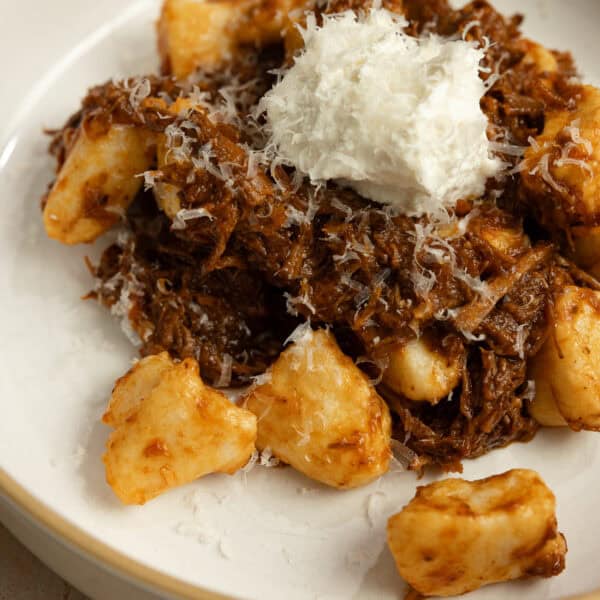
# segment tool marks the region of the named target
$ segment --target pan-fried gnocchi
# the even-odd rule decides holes
[[[540,44],[525,38],[520,43],[525,54],[522,61],[532,64],[539,70],[540,74],[550,74],[555,73],[558,69],[558,62],[554,53]]]
[[[578,265],[596,278],[600,278],[600,226],[589,227],[585,226],[578,226],[571,229],[571,234],[573,245],[573,259]]]
[[[116,429],[109,438],[104,459],[107,481],[120,500],[126,504],[142,504],[173,487],[185,484],[208,474],[217,472],[232,474],[247,463],[255,449],[256,431],[256,417],[250,412],[233,404],[221,393],[204,385],[199,375],[198,364],[191,358],[175,364],[164,354],[143,359],[126,375],[117,381],[104,421]]]
[[[116,381],[107,409],[102,419],[104,423],[114,428],[125,422],[139,410],[141,404],[152,392],[161,380],[165,372],[173,368],[174,364],[167,352],[156,355],[151,355],[140,360],[123,376]]]
[[[148,169],[154,158],[153,138],[144,130],[130,126],[113,125],[107,130],[97,127],[93,119],[83,122],[77,134],[76,140],[48,196],[44,212],[44,223],[48,236],[66,244],[74,244],[91,242],[118,222],[142,185],[142,179],[136,176]]]
[[[290,13],[293,9],[311,5],[307,0],[165,0],[158,25],[159,45],[163,72],[170,73],[181,80],[200,68],[211,70],[229,59],[239,44],[267,45],[281,39],[287,29],[291,28],[292,21]]]
[[[450,596],[469,592],[487,584],[531,576],[554,576],[564,569],[567,549],[564,537],[558,532],[555,511],[555,498],[538,474],[531,470],[517,469],[503,474],[472,482],[459,479],[448,479],[418,487],[416,495],[402,511],[389,519],[387,532],[388,543],[400,574],[416,591],[425,596]]]
[[[573,429],[600,430],[600,375],[597,358],[600,352],[600,292],[568,285],[554,301],[552,332],[539,354],[532,359],[531,372],[539,392],[530,405],[530,413],[543,425],[553,426],[567,424]]]
[[[535,139],[526,151],[521,176],[521,184],[524,196],[533,209],[541,212],[541,220],[545,225],[561,229],[582,225],[596,225],[600,220],[600,208],[598,183],[600,179],[598,169],[600,157],[600,90],[590,85],[584,86],[576,110],[562,110],[550,114],[546,120],[543,133]]]
[[[386,385],[396,392],[414,401],[427,401],[434,404],[451,393],[460,381],[464,367],[464,356],[459,354],[455,356],[446,356],[439,350],[433,347],[426,338],[419,338],[411,341],[393,351],[389,356],[389,364],[385,372],[383,380]]]
[[[331,486],[344,489],[363,485],[387,472],[390,458],[390,417],[388,408],[353,361],[342,353],[331,333],[321,330],[315,332],[305,326],[293,336],[297,339],[277,360],[268,374],[268,381],[255,387],[245,399],[244,405],[258,417],[258,432],[257,447],[262,450],[268,446],[278,458],[309,477]]]
[[[534,419],[540,424],[546,427],[562,427],[568,425],[558,408],[554,395],[553,389],[545,371],[546,366],[543,361],[538,360],[534,360],[530,368],[529,374],[535,384],[535,395],[533,399],[528,405],[529,412]]]
[[[178,78],[183,78],[189,75],[198,67],[209,69],[216,67],[231,55],[235,44],[234,34],[232,25],[236,18],[238,2],[224,1],[214,2],[194,0],[165,0],[158,26],[159,49],[163,71],[171,73]]]

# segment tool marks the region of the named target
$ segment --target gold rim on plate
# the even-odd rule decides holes
[[[232,598],[184,582],[174,577],[164,574],[137,561],[103,543],[77,526],[70,523],[58,513],[37,499],[0,467],[0,491],[29,517],[39,524],[44,526],[61,541],[65,541],[76,549],[81,554],[86,555],[103,567],[108,567],[124,579],[132,579],[149,587],[156,592],[173,595],[193,600],[232,600]]]

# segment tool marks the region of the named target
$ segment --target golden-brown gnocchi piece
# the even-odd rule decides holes
[[[577,265],[599,279],[600,275],[600,226],[586,227],[585,225],[571,228],[571,236],[573,244],[573,259]]]
[[[210,70],[229,58],[235,46],[235,41],[233,24],[238,16],[239,2],[234,1],[184,0],[165,0],[158,24],[158,42],[163,72],[172,74],[182,80],[200,67]]]
[[[558,532],[555,511],[555,497],[535,471],[518,469],[471,483],[461,479],[447,479],[417,488],[417,494],[402,511],[389,519],[388,526],[388,543],[401,576],[419,593],[426,596],[450,596],[465,593],[488,584],[530,576],[555,576],[564,569],[567,548],[564,537]]]
[[[520,42],[522,49],[525,53],[523,60],[525,63],[534,64],[540,73],[555,73],[558,69],[558,62],[554,53],[545,47],[529,39],[523,38]]]
[[[541,391],[530,404],[530,413],[544,425],[560,424],[557,413],[561,415],[565,422],[573,429],[600,430],[600,374],[596,358],[600,352],[600,292],[568,285],[554,300],[552,332],[542,349],[531,361],[531,373],[536,383],[536,388]],[[557,410],[553,411],[552,400]]]
[[[241,43],[264,45],[277,42],[283,38],[288,30],[295,29],[294,22],[301,16],[303,11],[312,8],[315,4],[314,0],[247,0],[245,9],[237,24],[237,39]]]
[[[268,381],[252,389],[245,400],[245,406],[258,417],[258,432],[257,447],[262,450],[268,446],[277,457],[313,479],[338,488],[351,488],[366,484],[388,471],[390,456],[391,422],[388,408],[353,361],[342,353],[331,333],[324,330],[313,332],[307,327],[296,334],[296,342],[285,350],[267,375]]]
[[[563,427],[568,425],[558,408],[548,376],[544,369],[546,368],[543,361],[535,361],[529,370],[529,375],[535,383],[535,396],[528,404],[528,410],[532,417],[541,425],[547,427]]]
[[[414,401],[427,401],[434,404],[449,394],[460,382],[464,368],[464,358],[463,354],[446,355],[438,348],[434,347],[427,338],[422,337],[411,341],[393,351],[389,356],[389,363],[383,378],[384,383],[394,391]]]
[[[591,86],[583,86],[581,97],[575,111],[565,110],[548,114],[543,133],[537,137],[526,151],[521,173],[522,198],[537,214],[543,224],[550,228],[566,229],[574,225],[595,225],[600,223],[600,90]]]
[[[494,250],[503,255],[508,256],[523,252],[524,245],[527,248],[530,244],[528,237],[523,233],[522,227],[494,227],[490,224],[479,229],[478,233]]]
[[[48,196],[44,211],[44,223],[48,236],[67,244],[91,242],[115,224],[122,216],[142,185],[142,179],[136,176],[148,169],[153,159],[154,149],[150,135],[144,130],[129,126],[113,125],[107,129],[100,127],[92,119],[84,121],[79,130],[74,144]]]
[[[256,417],[250,412],[233,404],[221,393],[204,385],[200,377],[197,361],[190,359],[168,365],[168,356],[162,355],[142,360],[125,376],[117,382],[105,421],[117,427],[108,440],[104,460],[107,481],[121,501],[127,504],[142,504],[169,489],[192,481],[207,474],[217,472],[232,474],[247,463],[255,448],[256,432]]]
[[[246,44],[261,46],[273,43],[281,39],[284,34],[292,25],[291,11],[312,4],[309,0],[165,0],[158,26],[159,48],[163,72],[172,74],[179,79],[185,78],[199,68],[210,70],[229,59],[239,45]]]
[[[123,376],[116,381],[107,410],[102,418],[103,422],[111,427],[116,428],[137,412],[141,404],[151,393],[158,384],[166,371],[172,368],[174,364],[166,351],[156,355],[150,355],[140,360]]]

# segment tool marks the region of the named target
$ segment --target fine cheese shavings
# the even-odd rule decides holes
[[[313,314],[316,314],[316,310],[314,306],[310,301],[310,297],[308,292],[304,292],[301,296],[293,297],[289,292],[284,292],[284,296],[286,300],[286,305],[287,311],[290,315],[294,316],[298,316],[298,311],[296,307],[299,305],[304,306]]]
[[[271,468],[279,465],[280,462],[278,458],[273,455],[271,448],[267,447],[263,449],[260,455],[260,465],[267,468]]]
[[[303,364],[302,361],[306,360],[306,368],[310,371],[314,369],[315,365],[313,359],[313,352],[314,332],[312,329],[310,321],[298,325],[295,329],[284,342],[284,346],[291,344],[287,351],[293,358],[291,365],[292,369],[298,369]]]
[[[314,193],[309,193],[308,198],[308,203],[306,212],[302,212],[291,205],[286,206],[286,216],[287,218],[284,226],[289,227],[293,225],[308,226],[312,225],[313,220],[319,208],[319,203]]]
[[[568,192],[565,188],[554,179],[550,171],[549,166],[550,155],[546,153],[541,158],[539,162],[539,171],[543,180],[551,187],[559,193],[563,194]]]
[[[467,36],[471,30],[477,27],[481,27],[481,22],[478,20],[474,20],[469,22],[463,28],[461,37],[465,41],[467,40]]]
[[[140,109],[141,102],[151,94],[151,83],[147,78],[143,78],[137,82],[132,89],[129,97],[129,101],[132,107],[136,112]]]
[[[221,364],[221,371],[218,380],[214,382],[214,387],[219,388],[226,388],[230,386],[232,377],[232,373],[233,357],[226,353],[222,355]]]
[[[515,343],[515,349],[517,352],[520,359],[523,360],[525,357],[525,343],[527,339],[527,324],[522,324],[517,327],[517,333]]]
[[[531,147],[535,152],[539,152],[541,148],[541,147],[535,138],[531,136],[529,136],[528,141]]]
[[[293,425],[292,427],[298,435],[298,441],[296,442],[298,447],[307,446],[310,441],[311,434],[308,431],[302,430],[297,427]]]
[[[312,338],[313,332],[310,321],[306,321],[296,327],[284,342],[284,346],[291,344],[301,344],[307,342]]]
[[[519,157],[524,155],[526,147],[506,143],[491,141],[490,144],[490,149],[495,152],[511,156],[515,156]]]
[[[561,133],[569,136],[572,140],[563,145],[556,143],[550,144],[545,141],[542,147],[532,136],[528,140],[532,149],[537,153],[546,150],[541,156],[536,164],[528,171],[531,176],[539,173],[543,181],[559,194],[569,194],[567,188],[554,178],[550,169],[551,166],[560,168],[568,165],[577,167],[586,173],[588,177],[594,178],[594,172],[591,166],[585,159],[571,156],[572,151],[581,152],[582,148],[588,158],[593,155],[593,146],[591,141],[583,137],[580,130],[580,120],[576,119],[562,129]],[[525,170],[531,166],[529,162],[524,160],[511,170],[511,174],[518,173]],[[560,155],[556,158],[556,152],[560,150]]]
[[[589,158],[593,153],[593,147],[591,141],[582,137],[580,129],[580,120],[576,119],[569,125],[563,128],[563,132],[570,136],[572,141],[563,146],[561,150],[561,154],[559,158],[555,160],[553,164],[559,168],[566,165],[571,165],[579,168],[586,172],[590,178],[594,178],[594,172],[591,166],[583,159],[571,157],[571,152],[581,147]]]
[[[113,85],[129,93],[128,101],[133,111],[139,114],[140,106],[143,100],[151,95],[152,87],[150,80],[145,77],[133,77],[120,80],[116,79],[112,80]]]
[[[200,218],[207,218],[212,221],[215,217],[210,212],[204,208],[195,208],[193,209],[182,209],[177,212],[171,226],[173,230],[183,230],[187,228],[187,221],[188,221]]]
[[[554,164],[559,167],[566,165],[570,165],[575,166],[587,172],[591,179],[595,176],[592,168],[589,164],[584,161],[580,159],[566,158],[561,158],[556,160]]]
[[[259,460],[260,456],[259,452],[255,449],[254,450],[250,458],[244,467],[243,466],[241,470],[243,474],[244,475],[245,475],[253,469],[256,465]]]
[[[383,509],[382,503],[386,498],[386,493],[380,490],[369,495],[366,502],[366,514],[367,520],[371,528],[375,528],[382,517]]]
[[[464,330],[460,330],[461,333],[467,341],[474,342],[481,342],[485,340],[486,338],[485,334],[482,334],[476,335],[468,331]]]
[[[417,455],[405,445],[411,435],[408,432],[406,438],[403,443],[396,439],[391,439],[392,462],[396,467],[395,472],[405,472],[417,459]]]
[[[534,380],[528,380],[526,386],[525,390],[522,395],[522,399],[532,401],[535,399],[536,393],[536,385]]]
[[[379,374],[374,378],[370,378],[369,381],[370,384],[375,387],[380,384],[383,378],[385,372],[388,367],[389,363],[389,358],[387,356],[375,359],[364,356],[361,356],[356,359],[355,364],[358,366],[362,364],[371,364],[375,366],[378,370]]]
[[[159,180],[163,175],[162,171],[158,170],[152,170],[150,171],[146,171],[135,176],[138,177],[143,177],[144,181],[144,190],[148,191],[154,188]]]
[[[212,108],[210,101],[210,94],[205,91],[201,91],[198,85],[193,85],[191,90],[187,96],[194,108],[203,108],[209,110]]]
[[[194,142],[194,138],[188,135],[182,127],[176,123],[173,123],[165,128],[166,144],[168,150],[165,157],[166,160],[172,155],[176,162],[184,162],[191,159],[193,146]]]
[[[339,210],[346,215],[344,219],[345,223],[349,223],[352,219],[353,213],[352,209],[347,205],[342,202],[337,198],[333,198],[331,201],[331,205]]]
[[[411,275],[415,292],[420,297],[425,298],[433,288],[436,282],[436,275],[432,270],[424,267],[420,261],[420,256],[425,255],[438,264],[446,264],[450,267],[453,277],[462,282],[475,293],[483,297],[488,297],[490,293],[488,284],[478,277],[474,277],[457,265],[456,252],[449,242],[452,238],[443,238],[437,230],[437,224],[433,222],[425,225],[416,222],[413,235],[415,239],[414,255],[413,262],[414,266]],[[460,220],[456,220],[458,235],[463,235],[466,231],[471,217],[467,216]]]
[[[586,139],[581,136],[580,127],[581,123],[580,119],[576,119],[568,126],[564,128],[564,131],[569,134],[573,142],[577,145],[583,146],[587,154],[590,155],[593,153],[593,146],[590,140]]]
[[[497,174],[503,166],[503,162],[493,157],[486,133],[488,122],[480,107],[480,100],[486,91],[478,69],[485,52],[471,42],[428,35],[417,38],[405,35],[406,19],[382,9],[373,9],[361,17],[350,11],[324,16],[322,26],[318,27],[313,14],[307,17],[306,29],[301,30],[305,48],[281,80],[260,100],[259,109],[265,112],[271,132],[271,145],[284,163],[295,167],[314,183],[333,180],[353,188],[359,193],[376,201],[393,205],[409,215],[431,214],[453,205],[459,199],[479,196],[484,192],[486,181]]]
[[[141,347],[142,341],[137,333],[133,328],[130,322],[129,317],[133,304],[131,296],[137,295],[139,288],[137,282],[124,277],[121,273],[116,273],[118,274],[103,285],[109,290],[115,289],[117,285],[122,284],[118,301],[111,306],[111,314],[119,319],[121,324],[121,328],[128,339],[134,347]]]
[[[271,382],[272,380],[272,373],[269,369],[263,373],[252,378],[253,386],[260,386]]]

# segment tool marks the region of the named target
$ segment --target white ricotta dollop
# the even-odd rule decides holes
[[[350,11],[325,17],[322,27],[317,26],[314,16],[309,16],[306,28],[302,30],[305,48],[279,82],[266,94],[260,103],[271,129],[271,144],[282,161],[294,166],[313,181],[335,180],[378,202],[390,204],[409,214],[433,213],[455,204],[458,199],[482,195],[487,179],[497,173],[503,163],[492,157],[486,132],[487,122],[479,103],[486,90],[478,69],[485,52],[469,42],[429,35],[418,38],[405,35],[406,19],[382,9],[374,9],[360,18]]]

